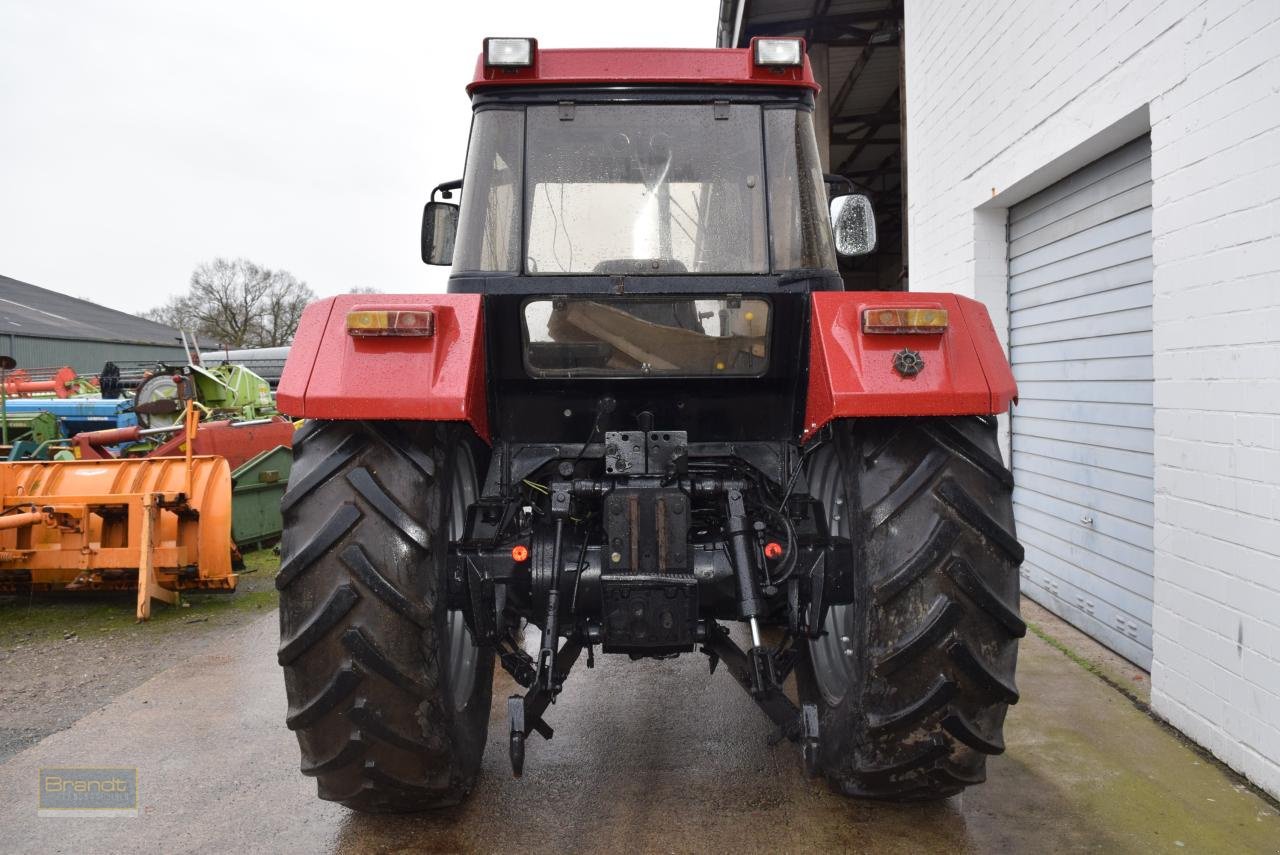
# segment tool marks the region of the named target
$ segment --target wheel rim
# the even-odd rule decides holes
[[[172,400],[177,398],[179,391],[178,386],[171,376],[165,375],[158,375],[147,380],[139,391],[140,393],[135,400],[140,404],[152,403],[162,400]],[[167,427],[177,424],[182,417],[180,413],[158,413],[145,415],[146,427]]]
[[[445,658],[453,707],[460,711],[466,707],[474,688],[480,657],[462,611],[452,609],[447,612],[444,638]],[[468,507],[474,503],[477,493],[475,464],[471,451],[464,443],[457,447],[450,495],[448,530],[450,542],[455,542],[461,538],[464,532]]]
[[[834,707],[841,703],[852,685],[855,677],[853,665],[857,641],[853,632],[853,609],[847,605],[833,605],[828,608],[822,637],[809,641],[810,658],[817,686],[827,705]],[[829,445],[815,453],[810,469],[811,486],[826,510],[828,526],[832,534],[848,538],[850,530],[846,493],[839,460],[834,448]]]

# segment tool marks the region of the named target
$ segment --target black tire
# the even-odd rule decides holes
[[[1004,751],[1002,729],[1008,706],[1019,699],[1014,679],[1018,640],[1026,631],[1018,610],[1019,570],[1024,552],[1014,536],[1011,475],[1000,457],[994,418],[853,420],[836,424],[833,440],[813,453],[809,466],[810,487],[828,509],[832,531],[852,539],[857,567],[854,603],[829,609],[823,638],[810,643],[798,673],[800,694],[820,709],[820,766],[834,788],[850,796],[904,800],[943,799],[985,779],[986,756]]]
[[[458,536],[466,504],[475,498],[482,446],[461,426],[384,422],[317,422],[309,422],[296,434],[290,486],[282,502],[284,525],[279,576],[281,643],[279,651],[289,702],[287,724],[299,738],[303,774],[317,777],[318,796],[364,812],[408,812],[459,803],[474,786],[486,740],[492,690],[493,650],[472,646],[460,613],[447,610],[445,573],[449,538]]]

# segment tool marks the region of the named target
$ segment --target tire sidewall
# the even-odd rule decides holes
[[[850,451],[846,433],[814,453],[809,476],[812,484],[818,468],[825,465],[834,468],[833,496],[843,498],[846,517],[837,528],[832,526],[832,535],[842,534],[852,539],[855,565],[853,584],[853,602],[843,607],[825,607],[822,616],[822,628],[825,633],[844,633],[855,651],[865,651],[869,634],[865,612],[870,594],[869,576],[861,569],[865,567],[864,544],[850,515],[856,513],[857,484],[850,477]],[[860,731],[863,715],[863,656],[856,657],[850,664],[854,676],[837,703],[830,703],[817,676],[813,661],[815,640],[803,645],[803,655],[796,669],[797,690],[802,703],[815,703],[819,712],[820,767],[828,775],[841,775],[841,759],[851,757],[857,749],[854,736]]]
[[[848,795],[915,800],[943,798],[985,779],[986,756],[1004,751],[1002,728],[1008,705],[1018,700],[1014,678],[1018,640],[1026,631],[1017,611],[1021,547],[1016,543],[1012,499],[1012,477],[1002,461],[991,420],[960,418],[868,419],[836,423],[829,445],[813,453],[808,474],[812,495],[824,504],[843,495],[843,508],[827,508],[833,534],[850,538],[852,545],[852,604],[830,608],[823,617],[824,638],[806,644],[796,673],[801,700],[819,708],[821,768],[836,787]],[[848,676],[838,703],[829,703],[818,674]]]
[[[475,495],[479,495],[481,474],[488,456],[487,448],[464,428],[450,425],[435,427],[434,455],[440,476],[432,521],[434,530],[440,537],[441,548],[433,549],[424,562],[423,572],[433,574],[437,582],[432,629],[423,633],[423,653],[429,656],[436,650],[444,651],[443,641],[449,632],[447,600],[449,581],[449,522],[453,504],[454,478],[472,476],[476,478]],[[456,751],[453,773],[458,782],[469,788],[478,774],[486,740],[491,709],[494,656],[492,647],[479,646],[473,685],[464,707],[454,708],[449,662],[439,662],[440,694],[448,718]],[[458,464],[463,455],[469,456],[472,464],[469,472]]]

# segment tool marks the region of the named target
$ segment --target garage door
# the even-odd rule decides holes
[[[1026,549],[1022,586],[1027,595],[1138,665],[1150,669],[1152,636],[1153,513],[1152,302],[1150,141],[1146,136],[1093,163],[1009,210],[1010,356],[1021,397],[1011,419],[1017,532]]]

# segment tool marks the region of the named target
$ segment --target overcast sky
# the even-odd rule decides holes
[[[193,267],[216,256],[243,257],[294,273],[323,297],[361,286],[388,292],[442,291],[448,270],[423,266],[418,256],[421,207],[433,185],[461,176],[471,111],[464,92],[484,35],[534,35],[542,46],[713,46],[718,0],[651,1],[640,5],[582,2],[323,2],[148,0],[3,0],[0,4],[0,274],[137,313],[185,289]]]

